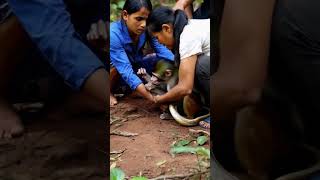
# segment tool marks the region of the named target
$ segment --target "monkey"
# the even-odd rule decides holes
[[[195,117],[194,116],[203,110],[201,103],[204,102],[199,92],[195,88],[192,94],[184,97],[181,103],[182,105],[182,110],[186,117],[180,114],[177,109],[177,105],[169,104],[168,108],[163,109],[163,113],[159,116],[162,119],[168,118],[167,109],[172,116],[172,118],[176,120],[180,125],[187,126],[194,126],[198,124],[201,120],[209,116],[209,113],[201,116]],[[144,78],[148,83],[145,84],[145,86],[151,93],[158,94],[163,94],[168,91],[178,83],[178,68],[172,63],[168,61],[164,60],[159,60],[156,64],[151,76],[147,74]]]
[[[240,163],[251,177],[256,180],[267,180],[271,179],[282,180],[298,180],[305,179],[311,174],[320,170],[320,152],[319,150],[304,143],[304,130],[302,121],[297,108],[287,97],[281,95],[269,86],[263,90],[261,98],[257,104],[245,107],[237,112],[236,117],[236,123],[234,131],[235,150]],[[306,156],[296,156],[303,153]],[[298,170],[307,166],[310,168]],[[284,169],[288,174],[283,175]],[[296,164],[291,162],[293,159]],[[291,172],[293,168],[295,172]],[[287,170],[283,168],[288,167]],[[299,167],[296,165],[302,165]]]

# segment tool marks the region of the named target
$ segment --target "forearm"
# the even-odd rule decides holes
[[[185,9],[186,8],[190,5],[192,5],[192,4],[194,0],[177,0],[177,2],[176,3],[180,5]]]
[[[157,104],[158,103],[164,103],[176,101],[181,100],[184,96],[189,95],[192,91],[192,89],[189,90],[178,84],[169,91],[163,95],[159,96],[156,97]]]
[[[214,89],[211,97],[211,101],[214,115],[216,120],[226,117],[227,115],[235,112],[240,108],[246,105],[253,104],[259,99],[261,91],[265,81],[267,72],[269,47],[269,43],[271,20],[273,9],[273,0],[268,1],[260,0],[247,0],[241,3],[236,0],[228,0],[225,5],[220,28],[220,61],[218,70],[214,75],[211,82]]]
[[[186,7],[185,10],[184,10],[189,19],[192,19],[193,17],[193,7],[194,6],[190,5]]]
[[[146,89],[143,83],[142,83],[139,85],[138,86],[135,91],[139,93],[141,96],[150,101],[153,101],[153,97],[151,93],[148,91]]]
[[[192,18],[193,6],[193,0],[177,0],[176,2],[176,6],[175,4],[174,9],[179,9],[184,10],[188,17],[188,18]]]

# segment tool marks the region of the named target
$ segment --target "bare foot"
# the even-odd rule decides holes
[[[24,128],[20,119],[18,115],[11,109],[9,105],[2,103],[0,103],[0,138],[10,138],[20,136],[24,132]]]
[[[116,98],[111,94],[110,95],[110,107],[114,106],[118,103]]]

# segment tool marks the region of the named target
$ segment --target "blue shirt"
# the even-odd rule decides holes
[[[72,89],[76,90],[80,90],[87,78],[99,68],[105,68],[103,64],[97,56],[83,43],[83,39],[75,29],[71,21],[70,15],[63,0],[8,0],[10,6],[33,41],[41,51],[47,61]]]
[[[114,22],[110,24],[110,57],[111,63],[117,70],[121,76],[123,80],[127,83],[132,90],[135,90],[142,82],[139,77],[135,73],[133,67],[134,64],[140,64],[143,60],[143,54],[142,50],[147,40],[146,37],[146,31],[140,35],[137,47],[134,46],[131,38],[129,34],[128,29],[123,20],[119,20]],[[150,42],[151,47],[153,48],[156,54],[158,59],[164,59],[172,61],[174,60],[174,56],[172,52],[164,46],[159,43],[155,38],[152,38]]]

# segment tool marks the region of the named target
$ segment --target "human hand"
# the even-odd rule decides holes
[[[183,10],[185,9],[183,2],[180,0],[178,1],[177,1],[175,5],[174,4],[173,9],[174,11],[178,9]]]
[[[92,23],[89,31],[87,35],[87,40],[94,46],[98,48],[100,48],[104,50],[107,50],[108,42],[107,43],[108,38],[109,22],[104,22],[104,21],[100,19],[98,22]]]
[[[153,96],[153,99],[154,103],[158,104],[159,102],[160,95],[155,95],[157,96]]]
[[[137,75],[142,76],[140,77],[145,78],[147,75],[146,69],[144,68],[139,68],[137,72]]]

